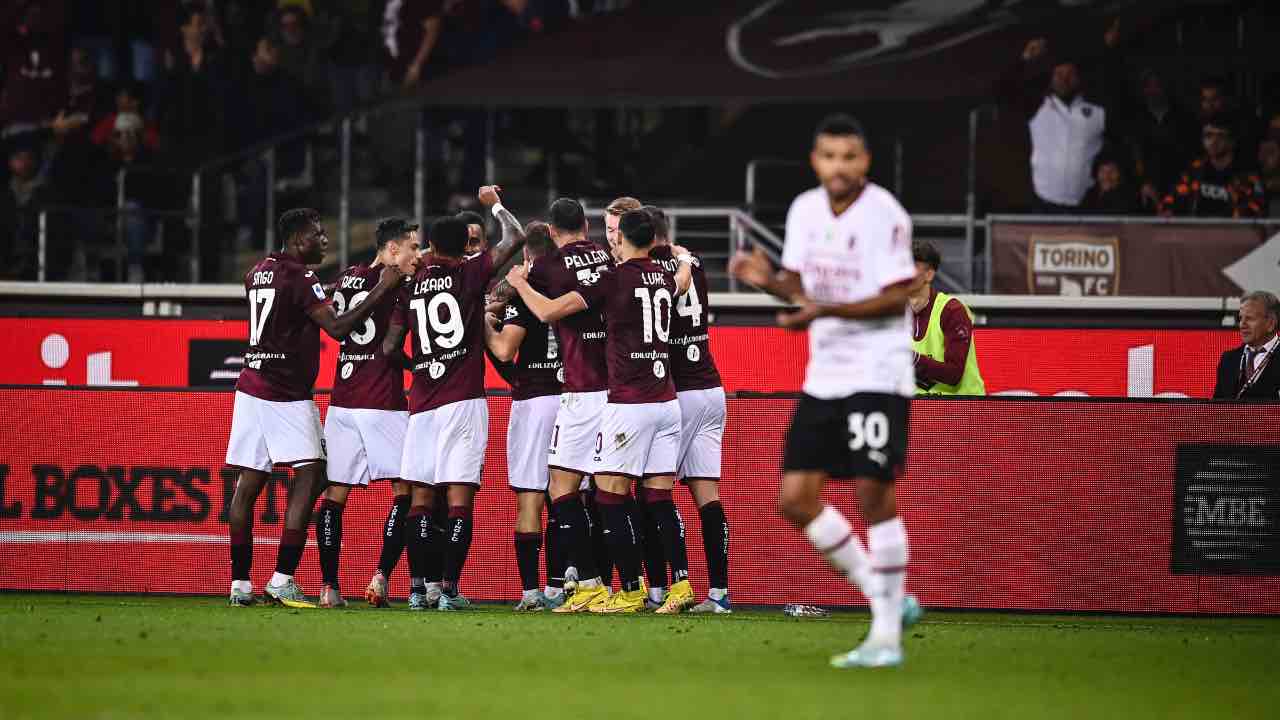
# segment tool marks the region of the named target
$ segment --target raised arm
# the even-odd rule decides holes
[[[787,303],[800,304],[805,300],[801,280],[799,274],[781,267],[775,271],[771,261],[761,248],[757,247],[753,252],[739,251],[732,258],[729,265],[729,272],[739,279],[753,285]]]
[[[397,291],[404,277],[395,266],[388,265],[383,268],[378,282],[365,300],[341,315],[337,315],[329,303],[318,304],[307,310],[311,320],[335,340],[342,341],[354,330],[361,326],[386,295]]]
[[[501,204],[498,194],[500,186],[481,186],[477,197],[491,212],[499,222],[502,228],[502,240],[489,250],[490,255],[495,274],[510,261],[523,246],[526,238],[523,228],[517,218]]]
[[[586,309],[588,305],[582,295],[576,291],[571,291],[554,299],[549,299],[530,286],[527,279],[528,268],[524,264],[513,267],[507,276],[507,280],[519,294],[534,315],[544,322],[554,322]]]
[[[681,246],[673,245],[671,249],[673,256],[678,261],[678,267],[674,276],[674,280],[677,288],[676,296],[679,297],[686,293],[692,285],[692,267],[694,259],[687,249]]]

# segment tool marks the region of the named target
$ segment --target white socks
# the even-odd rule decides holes
[[[710,588],[708,592],[708,597],[713,600],[723,600],[728,594],[728,590],[720,588]]]
[[[854,533],[850,524],[840,512],[828,505],[804,528],[807,537],[814,546],[836,570],[845,576],[867,596],[871,596],[871,562],[859,539]]]
[[[231,591],[252,594],[253,590],[252,582],[248,580],[233,580],[231,584]]]
[[[550,599],[554,599],[560,597],[564,592],[562,588],[557,588],[549,586],[545,586],[543,592],[544,596]]]
[[[273,587],[279,587],[284,585],[294,578],[292,575],[288,575],[278,572],[273,572],[268,584]]]
[[[664,601],[666,594],[666,587],[650,587],[648,590],[648,597],[652,602],[659,603]]]
[[[897,647],[901,644],[901,617],[905,583],[905,574],[908,557],[908,544],[906,530],[901,518],[895,517],[867,528],[872,569],[871,590],[869,596],[872,612],[872,624],[867,643]]]

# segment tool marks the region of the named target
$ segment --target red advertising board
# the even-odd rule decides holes
[[[919,401],[913,404],[909,465],[897,496],[912,541],[908,585],[928,605],[943,607],[1130,612],[1280,613],[1280,519],[1272,510],[1280,500],[1279,449],[1275,445],[1280,406],[1246,406],[1198,402],[991,399]],[[119,390],[0,389],[0,402],[11,416],[22,415],[0,439],[0,588],[132,592],[224,593],[229,583],[225,512],[235,475],[222,464],[232,393]],[[855,605],[863,602],[776,513],[780,448],[793,401],[776,399],[733,399],[729,403],[722,494],[732,529],[731,587],[737,603]],[[520,594],[512,541],[515,498],[506,488],[504,438],[509,406],[507,398],[491,397],[491,435],[464,590],[479,599],[512,599]],[[345,518],[341,584],[348,593],[361,591],[377,559],[390,490],[385,484],[352,495]],[[259,587],[273,567],[285,496],[283,486],[272,486],[257,507],[254,578]],[[689,530],[691,573],[701,593],[706,589],[698,517],[685,491],[676,493]],[[315,549],[309,547],[299,570],[300,582],[313,593],[320,587]],[[835,483],[826,496],[853,517],[852,488]],[[403,561],[391,584],[399,598],[407,592]],[[1270,478],[1249,468],[1258,462],[1272,462]]]
[[[1227,330],[977,329],[975,334],[980,364],[989,393],[1145,397],[1170,393],[1193,397],[1210,397],[1217,360],[1223,351],[1240,344],[1237,332]],[[0,370],[0,384],[138,385],[156,387],[205,386],[234,380],[247,327],[243,321],[135,319],[34,319],[0,318],[0,351],[8,361]],[[711,327],[711,347],[728,391],[791,392],[800,390],[807,355],[806,336],[768,327]],[[337,344],[325,337],[317,388],[328,388],[332,383]],[[491,389],[506,387],[491,367],[486,381]]]

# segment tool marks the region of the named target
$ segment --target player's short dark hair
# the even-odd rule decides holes
[[[145,103],[146,97],[146,85],[140,81],[131,78],[127,78],[117,83],[115,89],[115,95],[125,94],[136,99],[141,103]]]
[[[454,216],[446,216],[438,219],[433,222],[430,229],[430,243],[437,253],[449,257],[463,256],[468,239],[467,223]]]
[[[321,216],[317,210],[310,208],[295,208],[286,211],[280,215],[276,227],[278,240],[282,243],[287,244],[295,234],[305,231],[313,224],[319,222]]]
[[[1198,87],[1201,90],[1208,88],[1213,88],[1219,90],[1224,96],[1230,94],[1229,90],[1229,86],[1226,78],[1218,75],[1209,75],[1201,78]]]
[[[644,249],[649,247],[653,244],[655,235],[653,224],[649,213],[643,210],[633,210],[623,214],[619,221],[619,229],[626,241],[637,249]]]
[[[927,265],[936,271],[940,268],[941,262],[941,257],[939,252],[935,246],[930,242],[926,240],[913,240],[912,247],[913,260]]]
[[[862,124],[851,115],[843,113],[834,113],[826,116],[820,121],[815,130],[815,138],[822,135],[837,136],[855,136],[861,138],[866,142],[866,135]]]
[[[652,205],[641,206],[641,210],[649,214],[651,222],[653,226],[655,239],[669,239],[670,226],[666,213],[659,207]]]
[[[179,3],[177,10],[177,26],[180,28],[186,26],[195,15],[208,15],[208,10],[203,2],[193,2],[189,3]]]
[[[381,251],[388,242],[396,241],[413,232],[419,230],[420,225],[410,222],[407,218],[395,216],[381,220],[376,226],[375,235],[377,250]]]
[[[579,202],[570,198],[562,197],[553,202],[550,207],[548,215],[552,226],[560,231],[571,232],[581,231],[586,222],[585,210]]]
[[[457,213],[456,217],[469,225],[477,225],[486,230],[486,225],[484,217],[479,213],[473,210],[464,210]]]
[[[525,226],[526,243],[526,250],[531,257],[541,257],[549,253],[555,246],[550,234],[550,227],[547,223],[540,221],[532,221]]]

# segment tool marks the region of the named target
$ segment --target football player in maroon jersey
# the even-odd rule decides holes
[[[274,573],[265,588],[265,598],[270,601],[309,606],[293,577],[302,554],[313,505],[326,484],[325,453],[317,408],[311,396],[319,365],[319,329],[340,341],[362,325],[383,299],[398,290],[404,276],[395,265],[384,266],[364,303],[339,316],[327,299],[318,278],[307,266],[322,263],[328,240],[317,211],[304,208],[283,212],[277,223],[277,236],[283,239],[283,250],[269,254],[246,274],[244,280],[249,307],[249,339],[244,368],[237,383],[226,463],[241,470],[229,511],[232,580],[230,603],[235,607],[253,604],[251,579],[253,506],[275,465],[291,465],[295,471]]]

